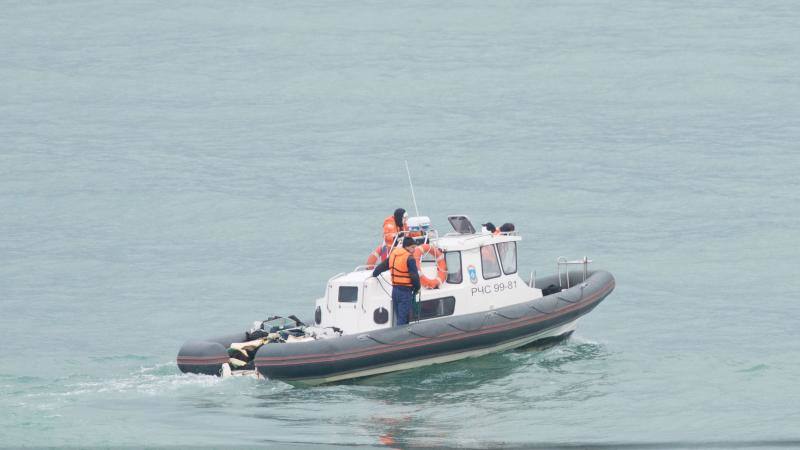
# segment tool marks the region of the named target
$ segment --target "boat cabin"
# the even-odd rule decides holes
[[[419,313],[413,312],[412,322],[486,311],[542,297],[542,292],[523,280],[518,274],[517,257],[517,244],[522,238],[515,232],[494,234],[484,230],[477,232],[467,216],[457,215],[447,217],[454,231],[440,236],[424,217],[410,218],[411,229],[422,234],[421,240],[439,250],[422,255],[420,273],[432,281],[438,277],[441,282],[437,288],[421,288]],[[377,277],[372,277],[373,266],[357,266],[352,272],[338,274],[328,280],[324,296],[316,300],[314,323],[322,327],[337,327],[345,335],[392,327],[395,322],[391,296],[392,289],[390,271],[385,272]],[[443,258],[444,264],[437,260]]]

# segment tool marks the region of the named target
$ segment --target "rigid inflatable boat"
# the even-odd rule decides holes
[[[181,371],[214,375],[250,375],[280,380],[297,385],[316,385],[457,360],[565,338],[575,330],[578,319],[592,310],[614,289],[615,280],[609,272],[589,269],[590,259],[573,261],[558,258],[554,275],[538,278],[532,272],[528,281],[523,280],[517,269],[517,242],[522,239],[516,231],[501,233],[477,232],[466,216],[449,216],[454,232],[439,236],[425,217],[411,218],[412,228],[422,242],[416,255],[420,263],[423,287],[408,325],[394,326],[389,272],[372,277],[372,265],[359,266],[349,273],[341,273],[328,280],[325,295],[316,300],[313,320],[303,321],[294,316],[271,318],[254,324],[249,330],[220,338],[189,341],[179,351],[177,362]]]

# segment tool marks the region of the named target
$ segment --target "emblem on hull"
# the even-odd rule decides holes
[[[474,265],[469,265],[467,269],[470,279],[470,280],[473,284],[477,284],[477,282],[478,282],[476,269]]]

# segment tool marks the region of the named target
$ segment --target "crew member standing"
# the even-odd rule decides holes
[[[380,263],[374,270],[372,275],[376,277],[381,273],[387,270],[391,270],[392,286],[393,284],[392,294],[393,308],[395,312],[396,325],[408,324],[413,298],[420,288],[419,271],[413,254],[416,247],[415,239],[408,237],[404,237],[401,247],[395,248],[390,254],[388,259]]]
[[[404,208],[399,208],[394,211],[393,215],[389,216],[384,220],[383,227],[384,242],[387,248],[391,248],[398,233],[402,231],[408,231],[407,222],[407,218],[408,216]]]

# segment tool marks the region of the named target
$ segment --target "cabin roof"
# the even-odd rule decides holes
[[[462,251],[479,248],[481,246],[505,242],[520,241],[521,237],[515,233],[507,234],[503,233],[496,235],[489,233],[461,234],[456,233],[449,233],[440,237],[436,243],[437,246],[447,251]]]

